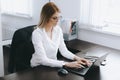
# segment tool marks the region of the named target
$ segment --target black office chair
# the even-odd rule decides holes
[[[32,56],[32,55],[34,52],[34,48],[32,43],[31,38],[32,33],[36,26],[37,25],[31,25],[33,26],[28,26],[20,29],[16,31],[15,32],[13,36],[12,43],[10,49],[10,54],[8,66],[8,72],[12,73],[14,72],[21,71],[26,69],[31,68],[30,65],[30,60]]]

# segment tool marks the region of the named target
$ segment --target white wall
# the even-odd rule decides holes
[[[4,28],[8,28],[8,30],[12,30],[15,31],[17,29],[30,25],[38,24],[40,13],[42,7],[45,3],[49,1],[50,0],[33,0],[33,17],[31,18],[15,17],[17,16],[6,15],[2,14],[2,24],[3,28],[2,26],[3,30],[5,30],[7,29]],[[4,37],[6,37],[6,35],[7,33],[5,33],[5,31],[3,33],[3,37],[4,39],[7,39],[5,38]],[[10,34],[7,35],[8,36],[10,36],[14,33]],[[9,31],[6,31],[7,32]]]
[[[116,49],[120,50],[120,34],[119,36],[117,35],[113,35],[105,32],[101,32],[96,30],[81,28],[79,28],[78,37],[78,39],[89,42],[101,45]]]
[[[0,76],[3,76],[4,75],[4,67],[3,67],[2,31],[1,30],[2,30],[2,26],[1,26],[1,9],[0,9]],[[1,8],[1,7],[0,7]]]
[[[73,19],[78,20],[80,19],[80,0],[73,0],[75,1],[71,0],[51,0],[51,1],[56,3],[59,8],[60,8],[62,16],[63,16],[63,18]]]
[[[13,16],[7,15],[2,15],[2,23],[9,24],[11,25],[11,27],[19,28],[27,25],[36,24],[38,23],[39,19],[40,12],[43,5],[47,2],[49,1],[47,0],[33,0],[33,17],[31,18],[26,18]]]

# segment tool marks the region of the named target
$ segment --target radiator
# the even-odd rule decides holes
[[[4,24],[2,24],[2,39],[3,41],[8,40],[12,40],[13,35],[14,33],[17,29],[14,27],[10,25]]]

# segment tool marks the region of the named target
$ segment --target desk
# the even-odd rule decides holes
[[[92,67],[91,70],[85,75],[87,76],[83,76],[85,77],[72,73],[69,72],[68,75],[62,75],[64,76],[59,75],[57,71],[58,71],[58,68],[54,68],[42,66],[39,66],[37,67],[23,71],[10,74],[0,78],[0,80],[99,80],[99,67],[94,67],[94,70]]]

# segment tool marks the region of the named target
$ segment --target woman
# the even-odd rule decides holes
[[[50,3],[47,3],[43,6],[40,17],[40,21],[37,27],[38,28],[34,30],[32,34],[32,41],[35,49],[35,53],[32,56],[31,62],[31,66],[34,67],[39,65],[43,65],[53,67],[62,67],[64,66],[72,68],[78,68],[85,67],[81,65],[88,65],[88,66],[90,65],[90,61],[87,60],[79,57],[75,55],[69,51],[68,50],[66,47],[65,42],[64,44],[63,34],[61,29],[57,24],[60,18],[60,11],[58,7],[52,2],[48,2]],[[57,60],[57,52],[59,48],[60,51],[62,56],[66,57],[65,58],[73,60],[73,62],[68,62]]]

